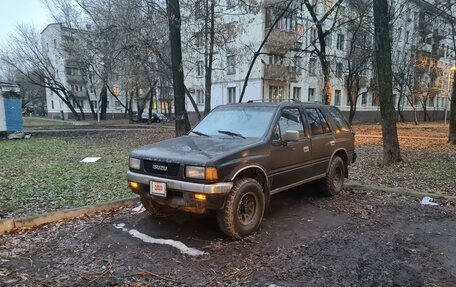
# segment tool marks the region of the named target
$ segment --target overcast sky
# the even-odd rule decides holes
[[[50,17],[45,6],[38,0],[0,0],[0,45],[6,41],[10,33],[14,32],[17,23],[32,24],[36,26],[41,32],[50,21]]]

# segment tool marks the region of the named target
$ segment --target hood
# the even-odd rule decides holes
[[[226,156],[234,154],[243,150],[249,146],[255,145],[261,142],[261,139],[222,138],[216,137],[192,136],[184,136],[163,141],[153,144],[144,146],[136,150],[132,151],[131,156],[136,158],[159,161],[180,163],[200,165],[208,165]]]

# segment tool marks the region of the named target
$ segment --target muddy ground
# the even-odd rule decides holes
[[[222,235],[213,217],[183,214],[177,214],[161,220],[152,219],[147,213],[135,214],[129,209],[47,226],[20,234],[11,234],[0,238],[0,285],[67,286],[109,286],[113,285],[140,286],[456,286],[456,210],[452,204],[441,202],[439,206],[421,206],[418,199],[366,192],[344,191],[341,195],[331,198],[321,197],[313,185],[305,185],[277,195],[273,197],[271,211],[267,213],[257,234],[241,241],[233,241]],[[183,255],[177,248],[167,245],[147,243],[114,226],[123,223],[128,230],[134,229],[150,237],[176,240],[208,254],[201,256]]]

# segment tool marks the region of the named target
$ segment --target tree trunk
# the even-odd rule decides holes
[[[190,131],[190,125],[185,106],[185,95],[184,76],[182,59],[181,40],[181,21],[179,0],[167,0],[167,8],[169,27],[169,33],[171,49],[171,58],[173,78],[174,97],[175,113],[176,117],[175,122],[175,135],[180,136],[184,135]]]
[[[449,123],[449,137],[448,141],[452,144],[456,144],[456,72],[454,72],[453,75],[452,93],[450,106]]]
[[[106,83],[103,83],[103,86],[100,92],[101,107],[100,112],[100,119],[102,120],[106,120],[107,102],[107,87]]]
[[[397,104],[397,111],[399,115],[399,116],[401,122],[405,122],[405,120],[402,110],[403,108],[401,104],[403,99],[403,97],[402,92],[399,96],[399,98]]]
[[[210,9],[206,11],[206,22],[205,26],[206,30],[205,56],[205,103],[204,114],[205,116],[210,112],[211,108],[211,98],[212,76],[213,57],[214,49],[215,27],[215,21],[214,17],[215,9],[215,0],[206,0],[206,9]]]
[[[384,164],[388,164],[401,161],[400,148],[397,134],[396,117],[394,107],[392,87],[392,67],[391,52],[390,23],[388,0],[377,0],[373,1],[374,5],[375,54],[376,69],[379,93],[383,144],[383,160]]]
[[[88,89],[86,87],[85,92],[86,90],[86,96],[88,100],[90,109],[94,120],[98,119],[97,118],[97,116],[94,108],[93,105],[92,101],[91,101]]]

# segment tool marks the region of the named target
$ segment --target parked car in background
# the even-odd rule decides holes
[[[318,181],[322,193],[329,196],[339,193],[343,189],[344,178],[348,177],[348,166],[355,161],[354,133],[349,123],[336,107],[313,103],[247,103],[219,106],[209,113],[188,135],[145,146],[131,152],[127,177],[132,191],[140,195],[144,207],[155,217],[165,216],[179,210],[196,213],[203,213],[215,209],[219,228],[229,236],[239,239],[255,233],[261,223],[265,209],[273,199],[272,195],[310,181]]]
[[[157,113],[153,112],[151,118],[151,122],[154,123],[159,123],[168,121],[168,118],[164,115],[161,113]],[[148,122],[149,118],[149,113],[147,112],[143,112],[141,116],[141,122]]]

